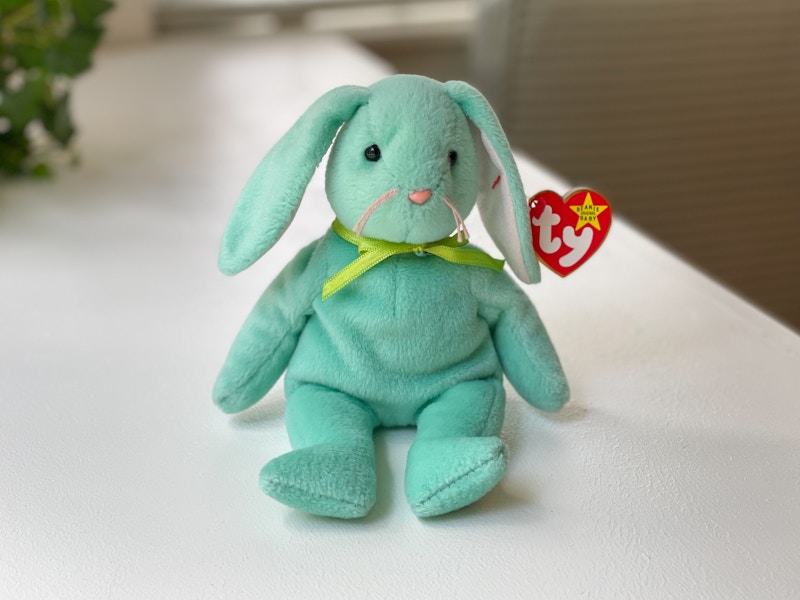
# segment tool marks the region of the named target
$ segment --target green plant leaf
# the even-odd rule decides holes
[[[0,21],[7,16],[6,12],[9,12],[22,6],[22,5],[30,2],[30,0],[0,0],[0,11],[4,11],[0,15]]]
[[[91,53],[97,45],[102,34],[100,31],[81,30],[73,33],[68,37],[56,42],[45,50],[44,63],[51,72],[65,74],[73,77],[86,70],[91,66]]]
[[[74,134],[75,130],[69,112],[69,97],[65,95],[57,101],[42,114],[42,122],[44,126],[61,146],[66,146]]]
[[[47,164],[43,163],[38,163],[32,168],[30,172],[34,177],[39,178],[49,178],[52,176],[52,172],[50,168]]]
[[[38,47],[30,45],[26,45],[18,44],[13,50],[13,55],[17,62],[18,67],[26,69],[34,68],[44,66],[45,62],[44,58],[45,54],[45,49],[42,47]]]
[[[113,7],[113,3],[106,0],[82,0],[73,3],[73,12],[76,22],[81,26],[92,26],[96,24],[98,18]]]
[[[11,123],[11,131],[23,132],[27,124],[38,117],[46,106],[45,98],[48,91],[42,76],[26,80],[21,89],[14,93],[6,92],[0,105],[0,115],[8,118]]]
[[[12,130],[6,133],[0,135],[0,174],[13,175],[19,175],[24,173],[24,166],[26,159],[30,153],[30,143],[23,133]]]

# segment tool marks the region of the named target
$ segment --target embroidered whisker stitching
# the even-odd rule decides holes
[[[463,219],[460,214],[446,195],[443,199],[453,213],[454,218],[456,222],[457,240],[459,243],[465,240],[469,242],[469,234]]]
[[[395,188],[390,190],[376,200],[366,209],[357,222],[353,230],[356,235],[361,236],[366,223],[378,207],[391,198],[399,191]]]

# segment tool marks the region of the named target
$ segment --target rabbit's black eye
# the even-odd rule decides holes
[[[451,166],[452,166],[456,163],[457,157],[458,156],[456,151],[451,149],[448,153],[448,158]]]
[[[376,145],[372,145],[365,149],[364,154],[367,160],[373,162],[377,162],[381,157],[381,153],[380,148]]]

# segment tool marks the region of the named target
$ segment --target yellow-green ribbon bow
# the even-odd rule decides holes
[[[323,301],[390,256],[407,253],[428,253],[453,263],[487,268],[502,272],[504,261],[496,259],[477,249],[463,248],[467,241],[459,241],[455,235],[437,241],[421,244],[387,242],[383,240],[358,236],[343,225],[336,219],[332,225],[333,231],[346,241],[358,247],[360,256],[324,282],[322,293]]]

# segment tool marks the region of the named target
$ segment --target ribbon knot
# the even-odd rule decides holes
[[[333,231],[343,239],[357,247],[360,256],[323,283],[322,300],[326,299],[381,262],[391,256],[407,253],[414,253],[420,256],[430,254],[453,263],[492,269],[501,272],[505,261],[493,258],[482,251],[472,248],[462,248],[467,244],[467,240],[459,241],[456,235],[425,244],[398,243],[358,236],[344,226],[336,219],[332,225]]]

